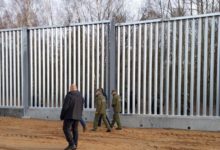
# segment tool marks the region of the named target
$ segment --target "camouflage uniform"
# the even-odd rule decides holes
[[[98,121],[100,117],[101,115],[102,117],[102,118],[105,124],[108,129],[107,131],[110,132],[111,130],[110,126],[107,121],[106,118],[106,102],[105,98],[100,91],[97,91],[96,94],[96,98],[95,102],[96,108],[95,116],[93,124],[93,131],[95,131],[96,130],[98,125]]]
[[[114,111],[113,118],[111,125],[111,127],[113,127],[116,121],[118,128],[115,129],[122,129],[121,126],[121,124],[119,114],[121,111],[121,100],[120,96],[115,93],[117,92],[113,92],[112,95],[113,95],[112,106]]]

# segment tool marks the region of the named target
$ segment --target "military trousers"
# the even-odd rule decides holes
[[[113,127],[115,123],[116,121],[116,123],[119,129],[120,127],[121,129],[121,124],[120,120],[119,113],[114,112],[113,117],[112,124],[111,122],[111,127]]]
[[[99,119],[101,116],[104,123],[109,130],[111,129],[109,123],[108,123],[106,118],[106,114],[95,114],[95,116],[93,124],[93,128],[96,129],[97,129]]]

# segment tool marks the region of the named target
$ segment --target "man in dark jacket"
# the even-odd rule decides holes
[[[74,83],[70,86],[70,90],[65,97],[63,105],[61,112],[60,119],[63,120],[64,120],[63,125],[63,129],[66,139],[67,140],[69,144],[68,147],[65,148],[65,150],[74,150],[76,149],[76,145],[78,142],[78,123],[81,119],[82,118],[83,104],[83,98],[81,94],[77,89],[77,87]]]

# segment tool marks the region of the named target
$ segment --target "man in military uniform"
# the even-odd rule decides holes
[[[96,93],[96,97],[95,101],[96,105],[95,103],[96,107],[95,118],[94,117],[93,127],[92,131],[96,131],[97,129],[98,123],[98,119],[99,121],[100,116],[102,116],[102,120],[103,120],[107,128],[107,132],[111,132],[111,130],[110,126],[107,121],[106,118],[106,102],[105,98],[102,93],[101,90],[97,90]]]
[[[118,127],[115,129],[120,130],[122,129],[120,119],[119,114],[121,111],[121,99],[119,95],[118,95],[116,90],[113,90],[112,93],[113,98],[112,102],[113,112],[114,110],[113,119],[111,125],[112,129],[114,126],[115,122],[116,122]]]

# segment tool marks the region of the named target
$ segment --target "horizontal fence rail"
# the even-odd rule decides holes
[[[119,24],[116,27],[117,53],[117,89],[122,98],[122,114],[140,114],[157,115],[212,116],[219,116],[219,84],[220,32],[220,14],[206,16],[183,18],[167,20],[161,20],[145,21],[137,23]]]
[[[92,24],[78,24],[68,27],[61,27],[35,28],[29,30],[30,56],[30,80],[31,90],[30,107],[45,107],[58,108],[62,107],[64,97],[68,90],[71,83],[75,83],[85,99],[85,108],[90,109],[94,109],[95,105],[95,89],[102,88],[105,90],[107,86],[106,77],[106,73],[107,69],[106,64],[106,59],[108,52],[108,40],[109,22],[99,22]]]
[[[21,92],[22,87],[21,68],[21,43],[22,33],[20,29],[18,30],[0,30],[0,107],[23,107],[22,96]]]

